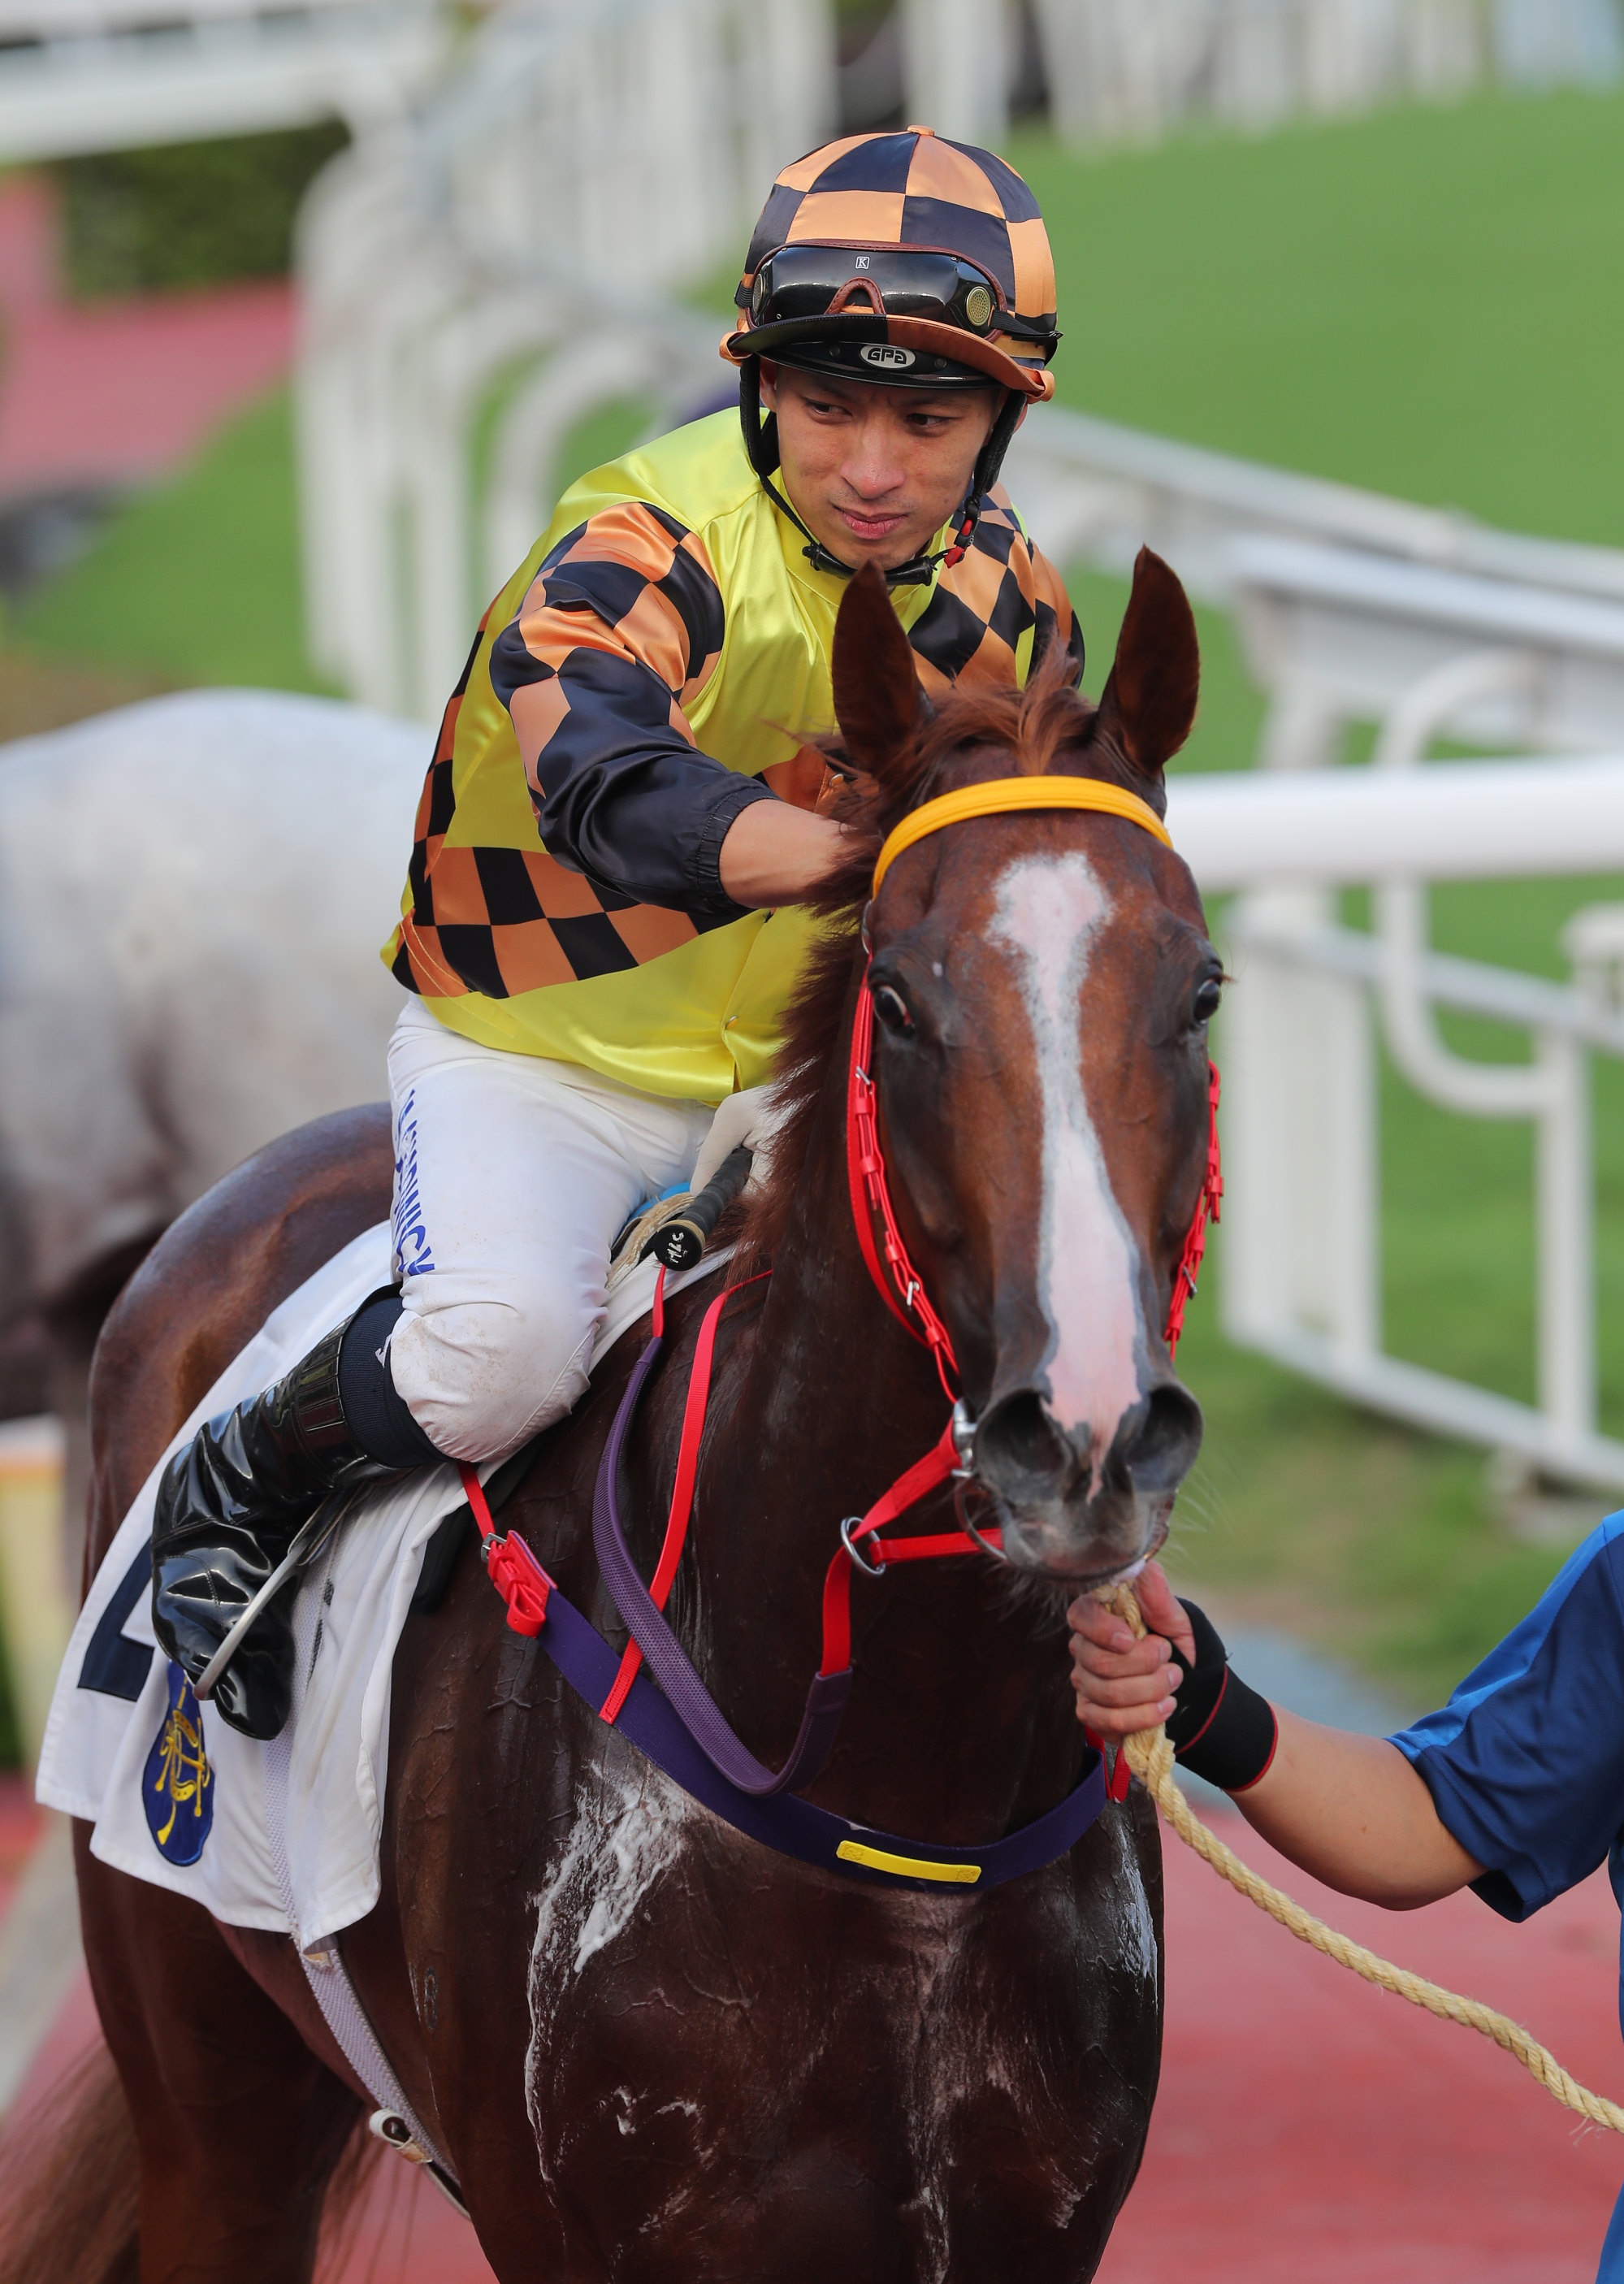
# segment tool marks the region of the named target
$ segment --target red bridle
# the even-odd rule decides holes
[[[855,1225],[868,1272],[892,1314],[929,1348],[949,1402],[956,1399],[957,1367],[948,1330],[930,1302],[902,1236],[892,1205],[878,1129],[876,1089],[870,1072],[874,1022],[873,996],[866,978],[860,988],[853,1030],[847,1093],[847,1147],[849,1193]],[[1219,1221],[1223,1191],[1217,1121],[1221,1081],[1217,1068],[1209,1062],[1207,1154],[1202,1186],[1173,1279],[1164,1335],[1170,1355],[1175,1354],[1188,1298],[1196,1294],[1209,1222]],[[874,1223],[878,1222],[882,1243],[877,1247]]]
[[[892,1207],[878,1137],[876,1095],[870,1070],[874,1026],[873,996],[865,974],[859,993],[852,1035],[847,1119],[848,1183],[854,1221],[868,1273],[892,1313],[929,1348],[949,1402],[956,1401],[957,1370],[949,1336],[907,1253]],[[988,779],[937,797],[909,813],[888,835],[877,859],[873,879],[874,896],[896,858],[921,840],[948,825],[992,815],[1063,809],[1106,814],[1133,823],[1171,849],[1167,825],[1138,795],[1101,780],[1065,776]],[[1219,1220],[1222,1189],[1217,1124],[1220,1076],[1210,1062],[1208,1145],[1203,1185],[1174,1278],[1164,1336],[1170,1353],[1175,1350],[1188,1297],[1195,1293],[1208,1222]],[[873,1224],[878,1220],[884,1246],[877,1248]]]
[[[878,1132],[876,1088],[871,1071],[874,1021],[873,996],[866,974],[859,989],[852,1034],[846,1123],[848,1188],[855,1229],[871,1279],[894,1317],[928,1349],[950,1404],[957,1400],[957,1367],[951,1340],[908,1252],[893,1207]],[[1170,1355],[1175,1352],[1188,1298],[1195,1293],[1209,1223],[1220,1217],[1222,1185],[1217,1120],[1221,1081],[1217,1068],[1209,1063],[1207,1151],[1202,1186],[1173,1279],[1164,1335]],[[912,1492],[913,1499],[952,1473],[959,1462],[951,1420],[940,1443],[919,1466],[933,1468],[929,1482]],[[883,1516],[875,1509],[843,1534],[849,1553],[856,1541],[894,1518],[895,1508]],[[972,1552],[974,1541],[957,1532],[951,1545],[932,1542],[933,1552]],[[1001,1534],[992,1530],[982,1534],[990,1544],[1001,1545]],[[899,1486],[894,1485],[880,1506],[888,1506]]]
[[[831,1558],[824,1587],[822,1677],[841,1673],[850,1663],[850,1584],[854,1566],[877,1576],[894,1562],[1002,1551],[1002,1531],[993,1527],[972,1537],[965,1529],[883,1541],[877,1535],[964,1467],[955,1437],[958,1371],[950,1337],[910,1255],[894,1210],[878,1133],[876,1091],[871,1069],[874,1022],[873,996],[866,973],[858,990],[851,1038],[846,1126],[848,1187],[855,1235],[871,1281],[892,1314],[928,1349],[954,1412],[936,1444],[894,1482],[861,1518],[849,1516],[840,1527],[841,1545]],[[1071,807],[1101,810],[1145,825],[1166,842],[1165,827],[1136,797],[1089,779],[1006,779],[962,790],[911,813],[886,842],[876,868],[876,889],[896,853],[940,825],[1017,808]],[[712,1302],[701,1326],[685,1406],[672,1503],[650,1595],[662,1610],[675,1575],[691,1517],[718,1324],[733,1287]],[[1173,1352],[1203,1256],[1208,1221],[1218,1219],[1222,1192],[1217,1125],[1220,1074],[1210,1065],[1207,1154],[1202,1186],[1173,1280],[1164,1338]],[[602,1715],[614,1720],[642,1662],[636,1640],[629,1642]],[[654,1332],[663,1331],[663,1270],[655,1290]]]

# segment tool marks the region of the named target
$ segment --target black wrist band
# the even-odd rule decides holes
[[[1179,1764],[1219,1788],[1230,1793],[1245,1790],[1260,1779],[1271,1764],[1277,1740],[1277,1725],[1271,1704],[1232,1671],[1216,1628],[1195,1603],[1182,1600],[1194,1635],[1195,1663],[1178,1687],[1175,1711],[1165,1726]]]

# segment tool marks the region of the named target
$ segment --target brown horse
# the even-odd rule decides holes
[[[441,1609],[410,1620],[395,1666],[381,1901],[342,1941],[348,1969],[413,2105],[452,2159],[489,2264],[506,2280],[1079,2280],[1091,2275],[1139,2161],[1159,2072],[1161,1993],[1159,1850],[1143,1795],[1109,1808],[1060,1861],[988,1892],[885,1892],[771,1853],[702,1811],[574,1698],[539,1647],[514,1634],[466,1544]],[[949,827],[900,856],[869,911],[878,1101],[902,1232],[956,1347],[987,1511],[998,1510],[1011,1568],[974,1557],[855,1583],[855,1684],[839,1747],[809,1796],[868,1825],[972,1847],[1049,1811],[1077,1779],[1084,1752],[1066,1679],[1064,1601],[1159,1545],[1201,1425],[1162,1341],[1170,1285],[1202,1183],[1215,960],[1187,869],[1144,830],[1110,815],[1013,812]],[[723,1315],[692,1531],[669,1614],[722,1712],[768,1761],[784,1759],[817,1656],[819,1588],[839,1518],[863,1508],[941,1433],[944,1400],[925,1352],[886,1311],[863,1270],[846,1190],[844,1060],[863,961],[856,930],[880,836],[924,798],[985,778],[1044,770],[1113,780],[1160,808],[1162,764],[1189,731],[1198,667],[1188,603],[1167,567],[1144,554],[1098,710],[1042,673],[1026,694],[962,692],[920,709],[910,651],[877,577],[854,581],[838,622],[834,695],[854,783],[851,862],[828,900],[832,925],[792,1014],[785,1087],[792,1106],[761,1199],[747,1208],[734,1271],[772,1265]],[[79,1835],[85,1944],[101,2018],[134,2124],[143,2284],[289,2284],[308,2278],[324,2194],[363,2106],[285,1938],[244,1932],[91,1859]],[[311,1126],[251,1162],[173,1226],[113,1314],[95,1369],[94,1557],[183,1416],[276,1302],[389,1205],[390,1151],[381,1109]],[[589,1521],[596,1467],[636,1347],[624,1343],[548,1442],[504,1516],[618,1649],[626,1639],[598,1577]],[[646,1576],[665,1517],[703,1287],[678,1300],[622,1481],[621,1506]],[[70,2254],[68,2213],[35,2238],[32,2284],[108,2284],[129,2267]]]

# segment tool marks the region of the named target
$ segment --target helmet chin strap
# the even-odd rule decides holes
[[[972,544],[985,496],[997,481],[1003,458],[1019,421],[1022,399],[1008,389],[976,462],[969,489],[956,513],[954,536],[948,548],[917,556],[883,574],[887,587],[930,584],[939,565],[954,566]],[[746,453],[769,497],[809,543],[803,551],[816,570],[844,577],[855,576],[855,567],[835,557],[815,536],[785,496],[770,480],[781,465],[776,412],[763,419],[760,387],[760,358],[746,357],[740,368],[740,415]]]

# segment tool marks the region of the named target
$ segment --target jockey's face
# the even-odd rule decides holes
[[[791,501],[812,533],[835,557],[855,567],[870,561],[883,570],[897,567],[922,551],[964,497],[979,453],[992,426],[999,392],[994,387],[934,392],[816,376],[762,361],[761,398],[777,414],[783,479]]]

